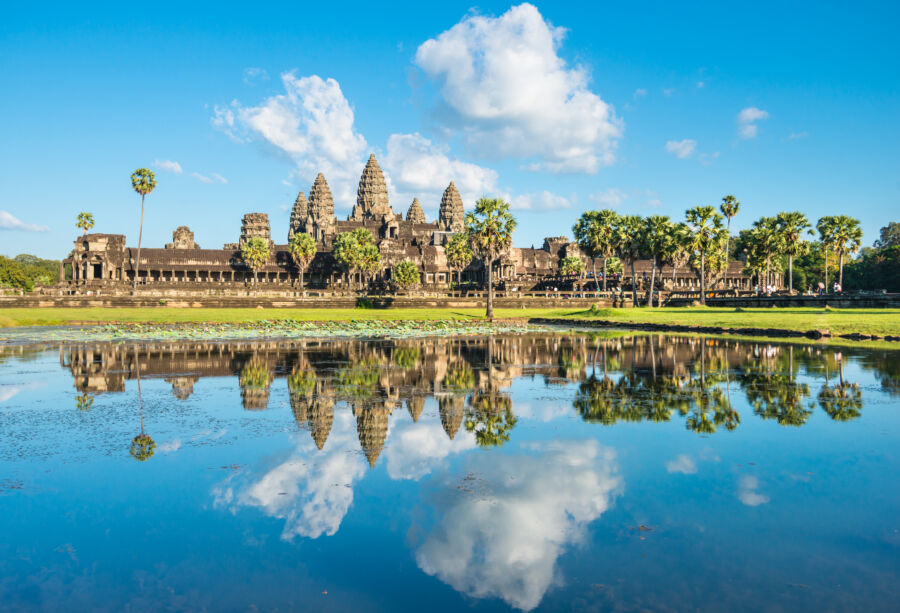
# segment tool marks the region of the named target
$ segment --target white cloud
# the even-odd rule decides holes
[[[648,92],[648,90],[644,88],[640,88],[636,89],[633,95],[633,99],[637,100],[638,99],[647,96]]]
[[[228,182],[226,178],[225,178],[221,175],[217,173],[212,173],[211,176],[214,180],[222,184],[227,184]]]
[[[420,45],[414,61],[436,85],[441,97],[441,104],[435,115],[445,128],[460,134],[472,151],[491,157],[538,158],[538,162],[528,167],[560,172],[596,172],[600,167],[614,163],[617,143],[625,126],[615,114],[614,109],[588,88],[589,76],[584,67],[569,67],[557,52],[566,31],[547,22],[532,4],[521,4],[510,9],[500,17],[468,16],[448,30]]]
[[[717,151],[712,153],[701,153],[698,157],[701,164],[707,166],[711,164],[720,157],[720,152]]]
[[[8,212],[0,209],[0,230],[24,231],[29,232],[42,232],[49,231],[49,227],[43,225],[31,224],[23,222]]]
[[[801,139],[807,138],[809,136],[808,132],[804,131],[802,132],[791,132],[789,136],[788,135],[788,140],[792,140]]]
[[[366,141],[354,128],[354,112],[335,79],[324,79],[315,75],[297,78],[293,73],[285,73],[280,76],[286,93],[269,97],[256,106],[245,107],[236,100],[228,107],[215,106],[211,124],[240,143],[257,138],[295,161],[297,177],[310,185],[318,172],[322,172],[328,181],[338,206],[349,206],[355,199],[356,184],[363,166]]]
[[[391,478],[397,480],[402,479],[417,480],[430,473],[444,462],[447,457],[476,448],[475,435],[461,428],[453,440],[448,437],[439,422],[433,420],[428,423],[410,421],[396,427],[393,432],[391,445],[385,450],[387,472]]]
[[[660,199],[656,198],[651,198],[646,201],[645,206],[649,207],[650,208],[656,208],[661,207],[663,203]]]
[[[697,143],[694,139],[684,139],[680,141],[667,141],[665,148],[667,152],[671,153],[680,159],[690,158],[696,150]]]
[[[666,465],[667,472],[672,473],[693,474],[697,474],[697,466],[695,461],[689,456],[684,454],[680,454],[673,459],[667,462]]]
[[[182,174],[183,170],[181,166],[178,162],[169,160],[163,160],[157,159],[153,162],[155,166],[161,169],[178,175]]]
[[[552,443],[540,446],[538,454],[497,455],[469,454],[464,472],[475,477],[464,490],[454,485],[433,497],[437,507],[434,514],[439,520],[416,553],[417,564],[425,572],[438,578],[460,592],[475,598],[500,598],[510,605],[527,611],[537,607],[550,586],[561,581],[555,562],[566,548],[582,540],[586,526],[607,511],[624,488],[613,450],[601,447],[595,440]]]
[[[467,207],[471,207],[478,198],[496,192],[498,175],[494,170],[448,157],[447,148],[433,142],[417,133],[411,134],[392,134],[388,139],[386,156],[383,161],[383,166],[391,182],[391,186],[398,190],[397,198],[402,196],[409,200],[414,196],[422,199],[423,207],[437,207],[441,194],[450,181],[454,181]]]
[[[245,84],[254,85],[260,81],[269,81],[269,75],[265,69],[257,67],[249,67],[243,70],[243,80]]]
[[[207,176],[201,174],[196,172],[191,172],[191,176],[203,183],[210,184],[214,182],[214,181],[211,177]]]
[[[662,91],[664,95],[664,96],[669,97],[673,96],[677,89],[673,88],[664,88]]]
[[[699,89],[701,89],[705,87],[705,82],[701,80],[696,83],[696,87]]]
[[[35,389],[42,387],[46,384],[33,381],[32,383],[8,385],[0,386],[0,403],[9,401],[10,400],[21,392],[26,390]]]
[[[757,122],[767,119],[769,117],[769,113],[756,107],[749,107],[740,111],[737,116],[738,129],[738,133],[741,138],[750,139],[757,137],[758,129]]]
[[[168,442],[161,443],[156,447],[159,451],[166,454],[171,453],[178,451],[181,447],[182,443],[180,439],[175,439]]]
[[[529,210],[539,212],[571,208],[571,201],[567,198],[544,190],[537,193],[512,196],[510,204],[512,209],[523,210]]]
[[[613,208],[619,205],[628,198],[628,194],[616,188],[610,188],[590,195],[588,198],[601,206]]]
[[[759,489],[759,482],[757,478],[753,476],[746,475],[739,478],[738,497],[741,502],[748,506],[757,506],[768,503],[770,501],[769,497],[756,491]]]

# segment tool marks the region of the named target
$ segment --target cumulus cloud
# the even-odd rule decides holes
[[[695,461],[689,456],[685,454],[680,454],[673,459],[667,462],[666,465],[667,472],[672,473],[693,474],[697,474],[697,466]]]
[[[757,122],[767,119],[769,117],[769,113],[756,107],[749,107],[740,111],[737,116],[738,132],[739,136],[744,139],[751,139],[756,137],[758,132]]]
[[[335,411],[332,428],[325,446],[320,452],[308,432],[298,433],[297,447],[290,457],[258,478],[250,477],[248,481],[240,482],[239,476],[233,476],[213,489],[214,505],[235,510],[242,506],[259,508],[268,516],[284,520],[281,538],[288,541],[298,536],[317,538],[323,535],[333,536],[339,528],[353,501],[353,485],[365,475],[367,468],[364,457],[360,454],[355,419],[349,410]]]
[[[770,500],[769,496],[762,494],[757,491],[759,488],[759,481],[755,476],[745,475],[740,478],[738,488],[738,497],[741,502],[748,506],[757,506],[768,503]]]
[[[628,198],[628,194],[616,188],[610,188],[590,195],[589,199],[604,207],[609,207],[613,208],[621,204],[624,200]]]
[[[49,231],[49,227],[41,225],[26,223],[20,220],[7,211],[0,210],[0,230],[35,232],[42,232]]]
[[[154,162],[154,166],[161,169],[178,175],[182,174],[183,170],[181,166],[178,162],[169,160],[164,160],[156,159]]]
[[[539,454],[498,455],[469,454],[464,471],[476,477],[467,490],[457,489],[455,480],[435,498],[437,523],[416,552],[416,562],[423,571],[438,578],[458,591],[475,598],[500,598],[510,605],[523,610],[530,610],[538,606],[549,587],[560,580],[555,562],[567,547],[582,540],[586,526],[607,511],[624,488],[613,450],[601,447],[595,440],[550,443],[538,447]]]
[[[435,116],[447,130],[460,134],[471,150],[487,157],[535,158],[539,160],[527,168],[557,172],[596,172],[600,167],[614,163],[617,143],[625,128],[612,107],[589,89],[589,75],[584,67],[570,67],[557,53],[566,31],[547,22],[533,4],[522,4],[511,8],[499,17],[470,15],[448,30],[420,45],[415,56],[415,63],[435,84],[442,100]]]
[[[454,181],[466,205],[470,208],[478,198],[496,191],[498,175],[496,171],[474,164],[449,158],[447,147],[437,144],[417,133],[412,134],[393,134],[389,137],[387,145],[387,154],[383,162],[383,166],[391,182],[391,186],[410,199],[414,196],[422,199],[424,207],[433,204],[436,209],[441,194],[451,180]]]
[[[671,153],[676,157],[680,159],[685,159],[691,157],[696,150],[697,142],[692,139],[685,139],[678,141],[667,141],[665,148],[667,152]]]
[[[476,444],[474,434],[461,428],[454,439],[450,439],[437,421],[415,423],[410,420],[405,423],[397,425],[392,433],[392,441],[385,451],[387,471],[391,478],[397,480],[418,480],[443,464],[448,457],[475,448]]]
[[[510,208],[520,210],[527,210],[539,212],[571,208],[571,201],[567,198],[544,190],[537,193],[519,195],[511,197]]]
[[[335,79],[323,79],[316,75],[299,78],[292,73],[280,75],[285,92],[265,99],[257,106],[245,106],[236,100],[226,107],[216,106],[210,122],[213,126],[239,142],[258,140],[291,158],[296,166],[297,177],[310,184],[318,172],[323,172],[331,187],[338,206],[352,202],[359,174],[363,166],[366,141],[354,128],[354,112]]]

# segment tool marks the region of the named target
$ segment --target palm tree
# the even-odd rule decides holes
[[[863,232],[859,226],[859,220],[845,215],[841,215],[832,217],[831,230],[832,244],[839,257],[839,283],[843,287],[843,269],[844,259],[846,255],[854,253],[858,250],[861,244],[863,236]]]
[[[139,168],[132,173],[131,177],[131,181],[134,191],[141,195],[141,210],[137,256],[137,260],[135,266],[135,274],[132,287],[136,288],[138,277],[140,261],[140,255],[141,247],[145,197],[149,194],[156,188],[157,184],[154,173],[150,170],[145,168]]]
[[[708,255],[721,248],[724,230],[722,223],[722,216],[711,206],[698,206],[686,211],[686,219],[690,233],[688,241],[689,250],[699,256],[700,264],[700,282],[701,304],[706,306],[706,264]]]
[[[819,234],[821,244],[824,257],[824,284],[827,292],[828,284],[828,253],[833,247],[833,228],[834,216],[824,216],[817,221],[816,228]]]
[[[315,241],[309,234],[303,233],[296,233],[291,238],[289,242],[288,249],[291,257],[300,272],[300,287],[303,288],[305,271],[316,254],[316,246]]]
[[[482,259],[487,271],[488,295],[486,309],[486,315],[489,319],[493,319],[493,284],[492,269],[494,260],[509,249],[512,241],[512,235],[516,225],[516,221],[509,211],[510,204],[499,198],[494,199],[483,197],[476,202],[475,210],[466,215],[465,222],[470,244],[478,256]]]
[[[241,248],[241,257],[247,265],[252,270],[254,277],[254,285],[256,285],[258,280],[258,271],[266,265],[269,259],[269,246],[266,240],[261,237],[255,236],[248,238]]]
[[[764,259],[765,263],[765,283],[768,285],[771,281],[770,275],[773,265],[772,258],[783,251],[785,246],[776,217],[763,217],[753,223],[751,234],[758,251]]]
[[[82,230],[84,235],[95,226],[94,219],[92,214],[88,212],[81,212],[77,217],[76,223],[76,227]]]
[[[449,240],[444,248],[445,256],[450,267],[457,271],[457,286],[461,285],[461,271],[468,266],[475,255],[469,244],[468,236],[464,233],[455,233]]]
[[[796,211],[779,213],[775,220],[784,250],[788,257],[789,269],[789,276],[788,289],[793,294],[793,263],[794,257],[806,254],[809,249],[808,243],[803,240],[803,233],[811,228],[806,215]]]
[[[643,220],[640,216],[632,215],[618,217],[616,228],[616,241],[619,257],[629,259],[632,279],[632,292],[633,306],[637,306],[637,289],[635,267],[635,261],[641,257],[645,249],[643,233]]]
[[[668,216],[655,215],[645,219],[644,239],[647,255],[651,258],[652,264],[648,303],[652,308],[657,267],[661,267],[663,262],[670,257],[672,252],[675,248],[676,238],[675,228]]]
[[[595,259],[599,257],[603,257],[603,279],[602,290],[607,291],[607,259],[615,255],[616,251],[616,238],[615,227],[618,216],[613,210],[605,209],[600,211],[587,211],[581,216],[573,227],[573,233],[581,249],[592,258],[592,265],[595,284],[597,279]]]
[[[732,195],[726,195],[722,200],[720,207],[720,210],[726,219],[728,234],[726,240],[726,257],[730,259],[730,223],[732,218],[739,212],[740,206],[740,202]]]

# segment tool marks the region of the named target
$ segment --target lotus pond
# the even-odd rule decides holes
[[[210,327],[203,333],[97,327],[89,335],[51,328],[37,344],[6,330],[0,353],[0,598],[6,610],[454,611],[635,611],[891,611],[900,597],[900,351],[733,339],[620,333],[589,334],[523,329],[440,328],[384,323],[360,333],[356,323],[332,330],[257,330]]]

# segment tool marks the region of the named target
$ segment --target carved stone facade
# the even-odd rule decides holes
[[[452,181],[442,194],[437,221],[429,222],[418,199],[414,199],[405,216],[394,212],[390,205],[386,181],[376,158],[371,155],[363,170],[352,212],[346,220],[336,220],[334,199],[325,177],[319,172],[311,187],[308,200],[302,191],[293,203],[285,244],[277,244],[272,240],[268,215],[261,213],[249,213],[243,216],[239,242],[225,244],[222,249],[200,249],[188,227],[180,226],[173,234],[173,241],[164,248],[142,248],[140,267],[135,260],[138,250],[126,247],[124,235],[90,234],[77,238],[73,258],[63,261],[74,268],[72,284],[79,286],[127,286],[139,268],[139,286],[179,284],[200,289],[197,284],[241,284],[258,283],[291,287],[298,283],[300,275],[289,254],[287,242],[298,232],[307,233],[316,240],[317,252],[304,274],[305,287],[346,289],[351,281],[332,256],[333,241],[338,234],[364,228],[372,233],[381,255],[380,269],[367,280],[376,288],[389,284],[393,266],[406,259],[418,265],[423,288],[447,289],[457,277],[457,271],[450,269],[444,251],[444,244],[453,233],[465,231],[465,213],[462,197]],[[494,265],[494,281],[504,281],[507,289],[531,290],[564,285],[559,275],[561,259],[570,256],[582,258],[585,271],[602,268],[602,261],[593,261],[581,253],[576,244],[565,237],[547,237],[540,248],[510,248]],[[254,275],[241,258],[240,247],[251,237],[262,237],[270,246],[270,261]],[[664,267],[659,277],[674,287],[693,285],[697,275],[688,268]],[[485,267],[474,259],[459,275],[463,283],[474,288],[485,282]],[[742,262],[731,262],[725,277],[727,286],[750,287],[748,278],[742,274]],[[650,262],[638,262],[635,267],[641,280],[650,272]],[[356,288],[364,280],[356,278]]]

